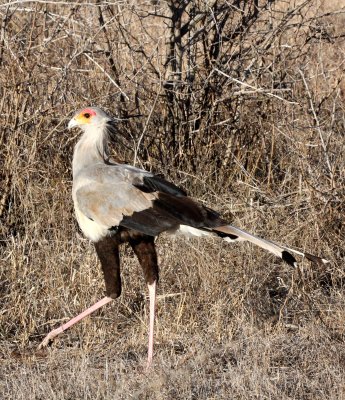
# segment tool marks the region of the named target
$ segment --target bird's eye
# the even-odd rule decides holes
[[[88,119],[89,117],[90,119],[90,113],[86,113],[85,112],[84,117]]]

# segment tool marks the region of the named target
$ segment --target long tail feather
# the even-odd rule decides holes
[[[291,253],[297,254],[308,259],[313,262],[321,264],[327,264],[329,261],[320,257],[304,252],[284,247],[281,246],[273,242],[258,237],[238,228],[234,227],[230,225],[227,225],[218,227],[212,229],[217,235],[222,237],[226,240],[233,241],[247,241],[252,243],[262,248],[267,250],[272,253],[281,258],[290,265],[297,268],[297,262],[295,258]]]

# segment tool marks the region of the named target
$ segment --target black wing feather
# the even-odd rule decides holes
[[[130,216],[124,216],[119,225],[144,233],[148,235],[155,236],[164,231],[177,229],[179,225],[186,225],[197,228],[211,228],[219,226],[225,223],[216,212],[208,208],[198,204],[190,198],[185,196],[175,196],[168,193],[159,192],[157,200],[153,202],[152,207],[139,212],[135,212]]]
[[[174,196],[179,197],[183,197],[187,196],[187,192],[172,183],[167,181],[163,178],[159,176],[155,175],[153,176],[144,176],[142,181],[134,183],[134,186],[146,193],[158,192],[167,193]]]

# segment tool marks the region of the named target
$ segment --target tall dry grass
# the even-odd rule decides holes
[[[177,1],[39,2],[3,2],[0,6],[0,108],[1,328],[1,398],[12,399],[179,399],[343,399],[344,395],[344,180],[345,167],[344,140],[344,5],[342,1],[264,1],[204,2],[200,0],[185,5]],[[66,333],[46,352],[36,352],[36,346],[47,332],[103,296],[104,286],[93,247],[79,232],[73,214],[71,195],[71,157],[77,137],[65,128],[73,110],[87,105],[99,105],[120,118],[118,139],[113,151],[122,159],[166,175],[185,188],[200,201],[222,212],[233,223],[259,235],[327,257],[331,262],[326,268],[303,262],[296,272],[261,250],[247,245],[230,246],[216,241],[188,241],[163,235],[157,241],[161,270],[156,333],[155,366],[148,376],[143,373],[147,341],[146,288],[137,262],[129,248],[123,248],[122,271],[124,286],[122,298]],[[175,26],[169,17],[175,14]]]

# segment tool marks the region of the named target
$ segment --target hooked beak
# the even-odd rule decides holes
[[[69,130],[73,128],[74,127],[79,125],[78,121],[74,118],[73,118],[69,121],[68,126],[68,128]]]

